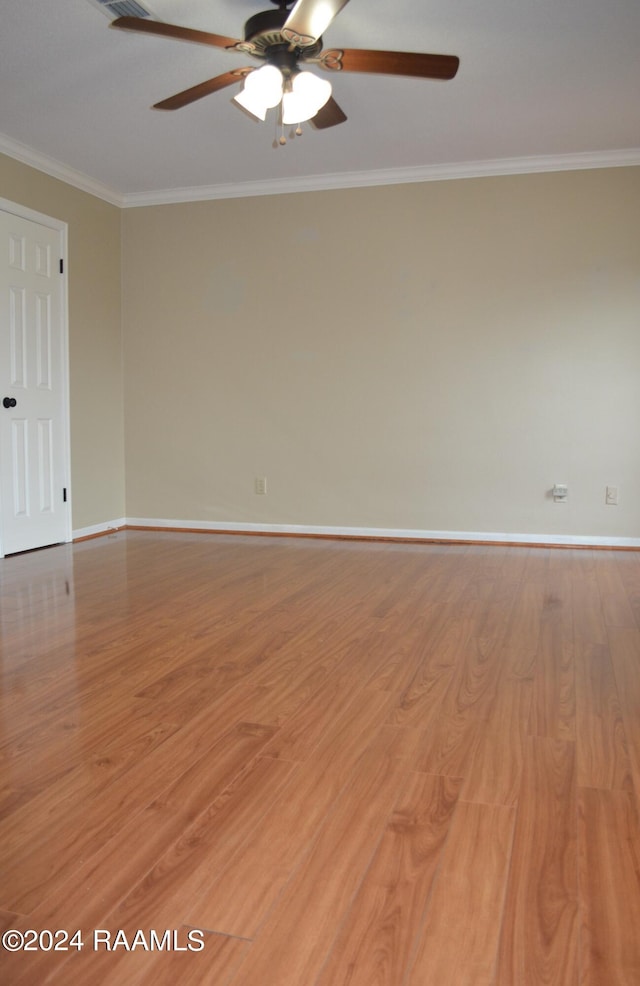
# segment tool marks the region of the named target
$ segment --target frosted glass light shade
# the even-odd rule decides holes
[[[267,108],[255,94],[247,93],[244,88],[232,98],[248,112],[255,117],[263,121],[266,117]]]
[[[279,69],[271,65],[266,65],[260,69],[252,72],[246,77],[243,89],[233,99],[255,117],[265,121],[267,109],[276,106],[282,98],[283,86],[283,76]]]
[[[319,78],[310,72],[303,71],[293,77],[291,91],[283,94],[283,123],[287,125],[304,122],[312,118],[326,103],[331,96],[332,88],[329,82]]]
[[[282,97],[283,85],[283,77],[281,71],[273,65],[266,65],[256,71],[250,73],[245,80],[245,89],[253,93],[259,94],[267,108],[271,108],[277,105]]]

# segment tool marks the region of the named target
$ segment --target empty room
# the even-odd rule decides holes
[[[634,1],[523,4],[363,0],[159,0],[148,6],[133,0],[33,0],[0,13],[0,677],[0,979],[12,986],[160,986],[638,986],[640,979],[640,90],[640,9]]]

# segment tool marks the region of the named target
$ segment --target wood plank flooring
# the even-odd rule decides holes
[[[0,981],[15,986],[143,986],[177,982],[195,986],[639,986],[640,977],[640,553],[498,546],[407,544],[132,531],[0,560],[1,701],[0,742],[0,931],[80,931],[84,947],[53,951],[45,933],[32,951],[0,951]]]

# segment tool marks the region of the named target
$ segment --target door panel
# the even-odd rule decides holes
[[[0,406],[0,530],[2,551],[6,554],[68,540],[69,525],[68,504],[62,495],[65,486],[67,425],[66,407],[65,332],[62,277],[59,271],[60,235],[58,230],[6,212],[0,213],[0,403],[5,398],[16,403],[11,407]]]

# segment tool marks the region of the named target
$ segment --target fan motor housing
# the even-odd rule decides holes
[[[318,38],[313,46],[302,49],[292,48],[291,44],[282,36],[281,31],[289,15],[289,11],[282,9],[275,10],[269,10],[261,12],[251,17],[244,25],[244,42],[247,47],[247,51],[258,57],[270,57],[274,48],[284,46],[288,49],[296,51],[298,57],[304,53],[304,58],[312,58],[319,54],[322,48],[322,39]]]
[[[286,21],[289,13],[285,10],[268,10],[259,13],[248,19],[244,26],[244,35],[245,41],[254,41],[261,36],[271,34],[279,34],[282,27]]]

